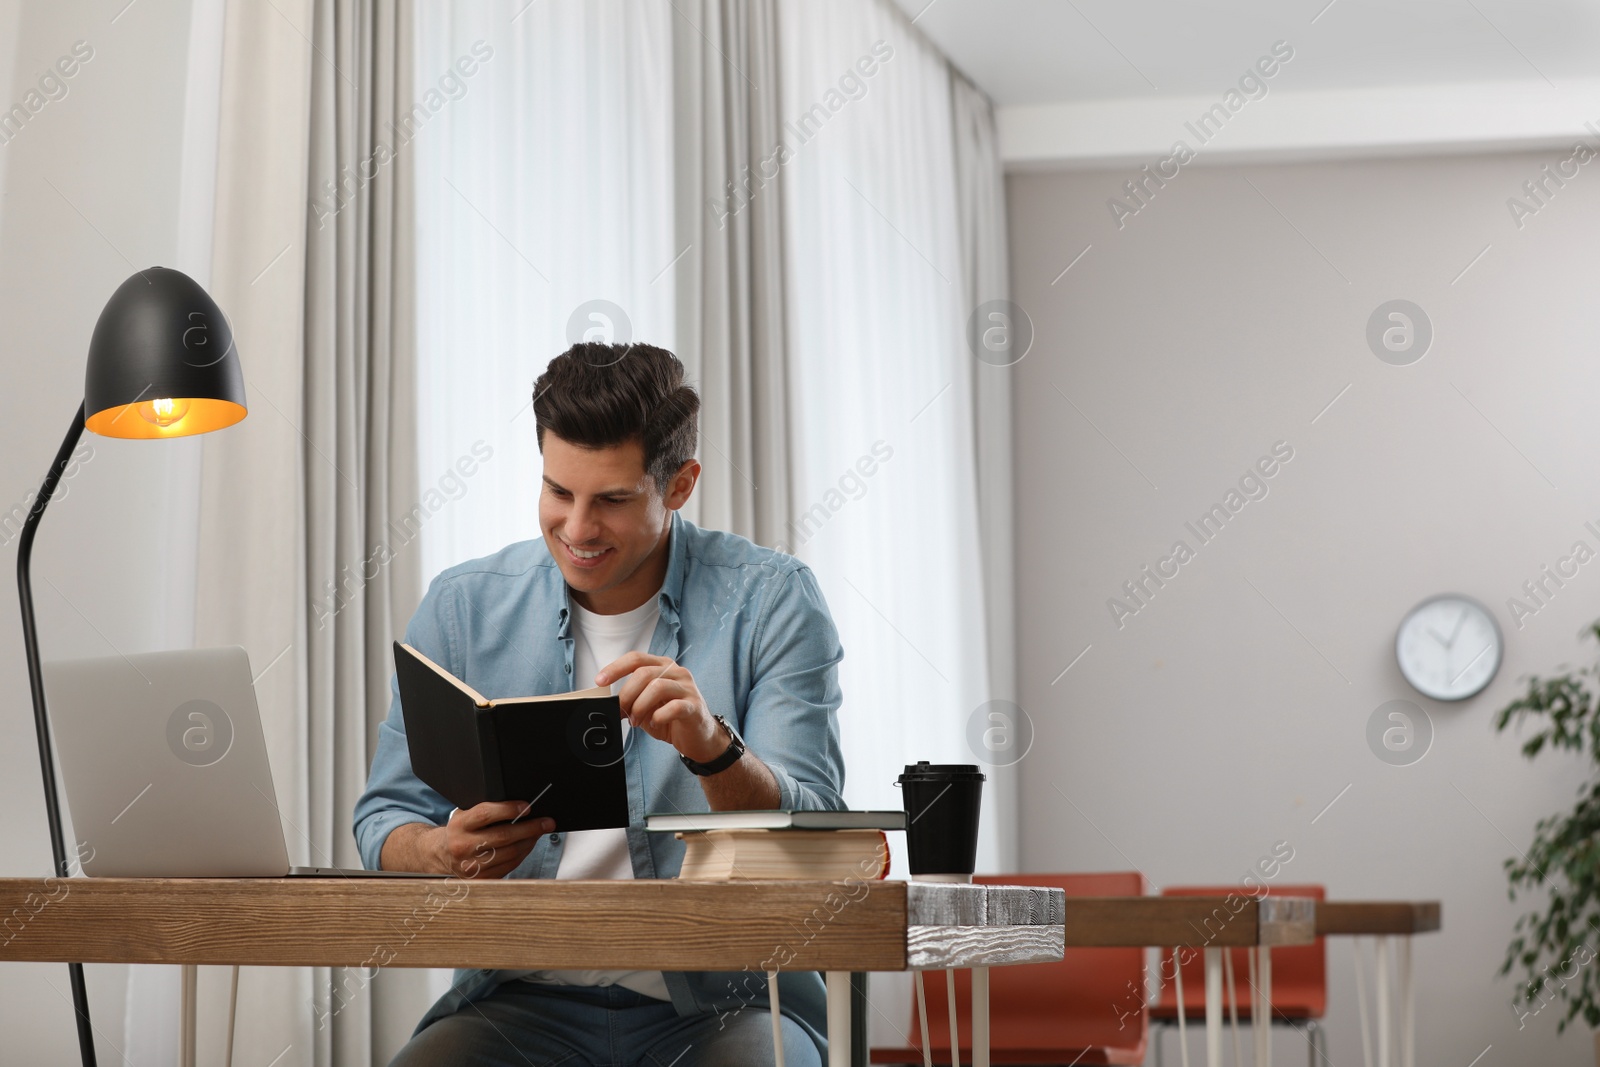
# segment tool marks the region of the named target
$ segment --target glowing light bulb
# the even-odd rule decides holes
[[[137,404],[139,415],[150,423],[163,428],[169,427],[183,419],[187,415],[190,405],[189,400],[178,398],[160,398]]]

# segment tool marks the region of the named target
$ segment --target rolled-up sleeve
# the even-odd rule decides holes
[[[410,823],[444,824],[453,806],[447,800],[415,776],[411,765],[397,681],[391,672],[391,705],[387,718],[379,727],[377,744],[366,788],[354,809],[353,828],[364,867],[373,870],[381,869],[381,853],[386,839],[396,827]],[[448,610],[451,593],[448,583],[435,579],[406,628],[405,642],[439,663],[452,666],[458,661],[451,646]]]
[[[813,573],[803,566],[789,572],[781,583],[774,583],[753,638],[752,684],[740,729],[750,750],[771,769],[781,790],[781,809],[837,810],[843,808],[844,767],[837,717],[842,698],[838,678],[838,665],[843,655],[836,629]]]

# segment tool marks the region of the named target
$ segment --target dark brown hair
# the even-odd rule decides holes
[[[629,441],[641,442],[645,469],[663,494],[680,467],[694,457],[696,451],[699,398],[693,387],[685,384],[683,364],[669,351],[649,344],[578,343],[552,360],[534,384],[533,405],[541,453],[546,430],[579,447],[595,449],[614,447]]]

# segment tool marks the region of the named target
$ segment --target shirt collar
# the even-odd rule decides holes
[[[687,541],[685,531],[688,521],[675,510],[671,516],[668,537],[668,568],[658,596],[662,616],[675,624],[678,620],[686,571]],[[570,589],[562,578],[561,583],[562,596],[558,616],[558,638],[564,640],[571,637],[572,606]],[[560,570],[556,567],[556,574],[560,579]]]
[[[663,615],[670,613],[675,621],[682,602],[682,591],[686,574],[687,538],[686,529],[688,522],[678,511],[673,511],[669,528],[668,567],[659,595]]]

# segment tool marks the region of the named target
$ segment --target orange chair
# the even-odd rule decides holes
[[[1322,937],[1310,944],[1275,948],[1271,952],[1271,1005],[1274,1024],[1286,1024],[1304,1033],[1308,1041],[1312,1066],[1326,1063],[1325,1038],[1320,1022],[1325,1015],[1327,999],[1326,951]],[[1202,944],[1189,944],[1192,954],[1182,968],[1185,1020],[1203,1025],[1205,1018],[1205,986]],[[1163,977],[1159,997],[1150,1014],[1158,1029],[1155,1041],[1157,1067],[1162,1063],[1161,1029],[1176,1025],[1178,1013],[1175,986],[1165,978],[1173,973],[1173,949],[1167,948],[1162,951],[1159,974]],[[1234,995],[1240,1022],[1249,1020],[1252,1002],[1247,948],[1231,949]],[[1166,887],[1162,896],[1202,896],[1223,897],[1244,892],[1239,885],[1202,887]],[[1274,896],[1326,899],[1325,887],[1318,885],[1272,885],[1269,893]],[[1224,1019],[1229,1015],[1227,992],[1224,988]]]
[[[1062,962],[995,967],[990,972],[991,1063],[995,1065],[1143,1064],[1148,1038],[1148,1011],[1144,995],[1144,950],[1137,948],[1068,949]],[[1147,888],[1139,872],[1123,873],[977,876],[977,883],[1060,887],[1068,897],[1143,896]],[[935,1064],[951,1064],[946,981],[938,970],[926,973],[929,1040]],[[921,1029],[912,998],[909,1048],[872,1048],[870,1063],[922,1065]],[[970,971],[957,971],[957,1015],[963,1064],[971,1064]]]

